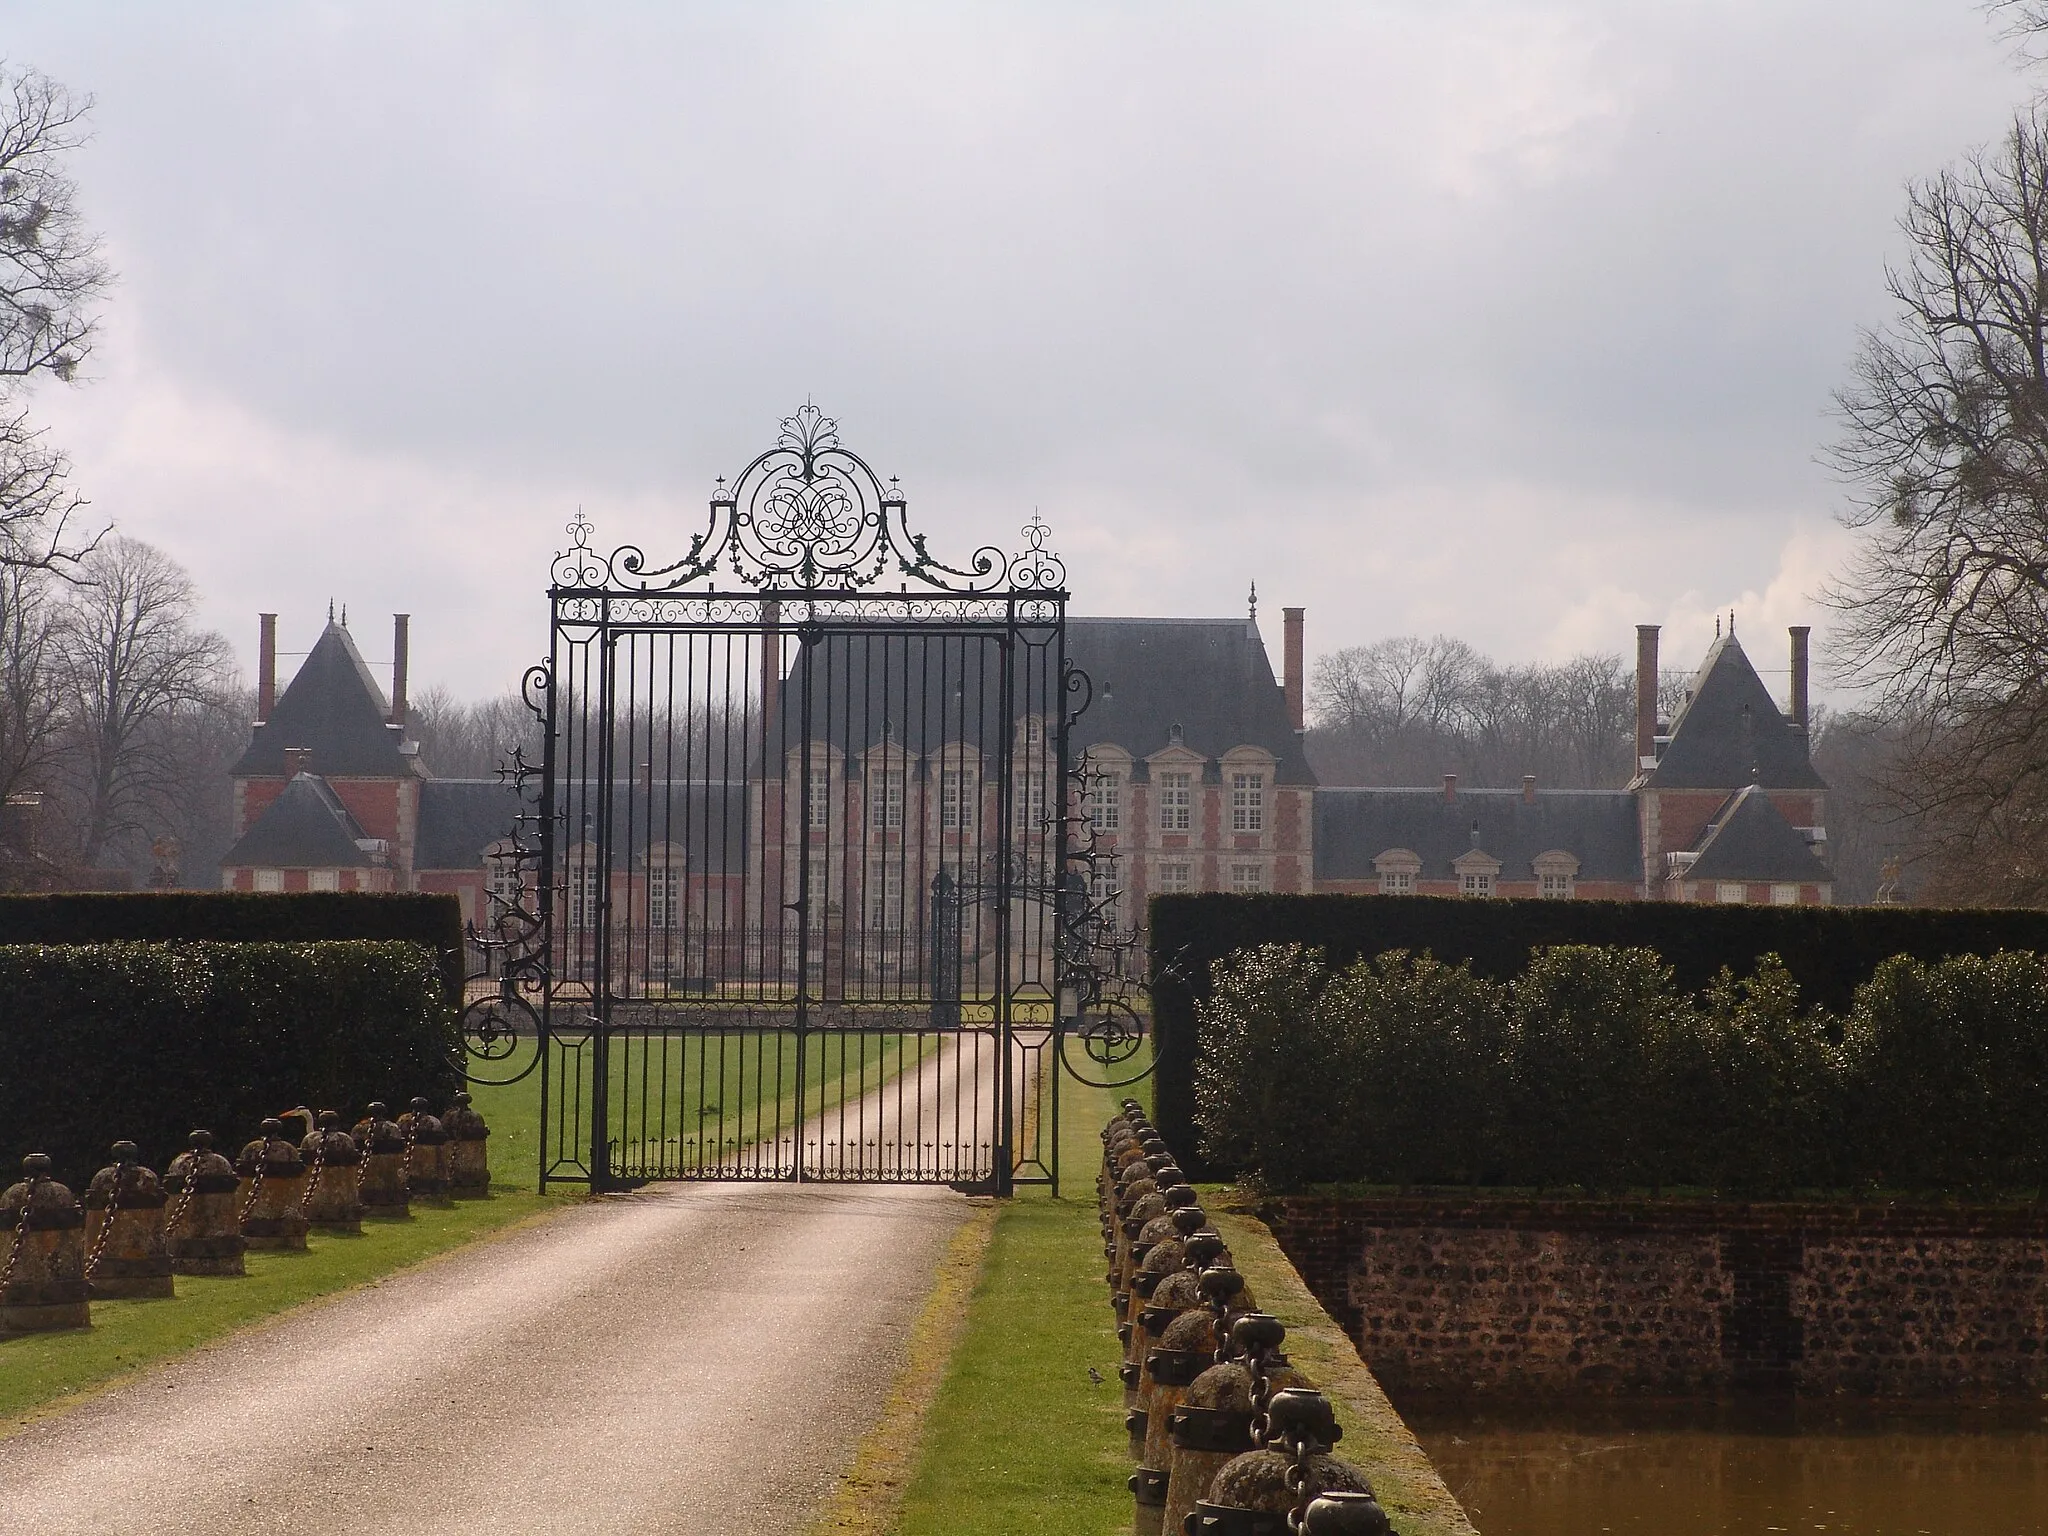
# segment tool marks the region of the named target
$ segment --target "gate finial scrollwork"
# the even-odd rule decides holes
[[[907,590],[969,594],[1016,590],[1050,593],[1064,590],[1066,569],[1047,545],[1049,530],[1036,515],[1025,531],[1025,548],[1014,557],[993,546],[982,546],[961,566],[934,557],[924,537],[909,527],[906,500],[898,479],[882,480],[864,459],[840,443],[837,421],[809,402],[781,422],[776,445],[757,457],[730,482],[719,476],[710,499],[710,522],[691,541],[681,560],[653,569],[639,546],[621,545],[603,566],[613,586],[636,593],[673,592],[723,571],[747,586],[763,590],[853,592],[899,576]]]

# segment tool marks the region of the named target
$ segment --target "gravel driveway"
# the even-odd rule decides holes
[[[54,1533],[431,1532],[676,1532],[699,1536],[796,1531],[833,1486],[894,1377],[901,1345],[967,1203],[943,1187],[668,1185],[590,1203],[186,1356],[0,1443],[0,1533]]]

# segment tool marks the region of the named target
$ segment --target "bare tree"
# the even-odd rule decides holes
[[[97,321],[91,309],[110,280],[97,235],[87,228],[77,208],[75,187],[64,165],[84,140],[83,121],[93,103],[36,71],[0,68],[0,564],[63,569],[91,550],[93,537],[77,538],[71,525],[85,502],[68,488],[68,464],[32,425],[18,395],[30,382],[44,375],[71,383],[89,354]]]
[[[491,778],[508,761],[514,746],[527,745],[529,761],[538,762],[537,730],[531,714],[515,690],[476,702],[462,702],[447,688],[435,685],[416,694],[407,709],[410,732],[420,744],[420,761],[439,778]]]
[[[222,636],[193,627],[194,589],[182,566],[151,545],[113,536],[86,557],[58,639],[61,677],[70,721],[68,776],[77,819],[79,860],[91,867],[123,841],[148,836],[169,817],[183,773],[180,752],[186,715],[217,708],[232,655]]]
[[[0,801],[27,790],[41,789],[57,753],[63,721],[60,692],[54,675],[54,642],[58,616],[47,573],[31,567],[0,565]]]
[[[1864,335],[1851,384],[1837,395],[1843,427],[1831,457],[1855,489],[1845,521],[1866,533],[1860,550],[1828,594],[1843,613],[1838,664],[1846,679],[1870,688],[1874,715],[1891,737],[1881,788],[1898,815],[1921,821],[1920,855],[2003,870],[2006,899],[2048,897],[2048,121],[2039,107],[2020,115],[2003,139],[1911,189],[1902,223],[1912,258],[1887,278],[1897,312],[1890,326]]]
[[[1618,656],[1584,656],[1556,666],[1501,668],[1461,640],[1395,637],[1318,658],[1310,685],[1315,725],[1307,737],[1310,757],[1325,783],[1426,784],[1445,771],[1456,771],[1475,784],[1511,785],[1530,773],[1554,788],[1621,784],[1629,777],[1633,710],[1630,678]]]

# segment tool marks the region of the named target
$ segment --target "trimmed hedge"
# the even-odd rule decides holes
[[[403,942],[332,941],[306,944],[230,943],[0,946],[0,1175],[8,1179],[28,1151],[50,1153],[60,1178],[78,1190],[120,1137],[135,1140],[145,1161],[159,1169],[184,1146],[190,1129],[208,1127],[229,1156],[267,1117],[301,1104],[352,1110],[376,1098],[399,1104],[417,1093],[439,1095],[453,1088],[454,1016],[433,951]]]
[[[0,895],[0,944],[100,944],[127,941],[188,941],[300,943],[330,940],[396,940],[426,945],[437,953],[450,998],[460,1000],[465,973],[464,934],[459,902],[451,895],[346,893],[167,892]]]
[[[1280,1187],[1332,1181],[1613,1191],[1680,1186],[1745,1197],[1833,1189],[1985,1194],[2048,1190],[2048,960],[2028,952],[1954,957],[1929,965],[1903,955],[1883,962],[1842,1018],[1802,1007],[1798,985],[1773,955],[1741,982],[1726,973],[1696,994],[1678,990],[1674,971],[1650,950],[1563,946],[1539,951],[1521,976],[1503,983],[1429,957],[1395,952],[1340,968],[1303,946],[1260,946],[1217,968],[1213,996],[1200,1006],[1205,1048],[1195,1076],[1201,1151]]]
[[[1537,949],[1568,944],[1652,949],[1672,968],[1674,985],[1689,992],[1707,988],[1723,969],[1749,976],[1765,954],[1776,955],[1806,1005],[1844,1014],[1858,988],[1895,954],[1932,962],[1953,955],[2048,950],[2048,911],[2011,909],[1841,908],[1419,897],[1202,894],[1154,898],[1149,911],[1154,1017],[1159,1049],[1154,1116],[1175,1149],[1195,1145],[1194,1070],[1200,1044],[1195,1005],[1209,996],[1212,967],[1233,953],[1264,944],[1298,944],[1322,951],[1337,967],[1396,949],[1470,967],[1476,976],[1504,981],[1522,975]],[[1219,1176],[1228,1169],[1211,1163],[1198,1171]]]

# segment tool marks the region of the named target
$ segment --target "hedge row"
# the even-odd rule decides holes
[[[344,893],[265,893],[173,891],[153,893],[85,893],[42,895],[0,894],[0,944],[101,944],[125,941],[189,941],[300,943],[330,940],[392,940],[423,944],[436,952],[450,998],[461,997],[465,969],[463,925],[459,903],[452,895]]]
[[[2048,950],[2048,911],[1785,907],[1637,902],[1489,900],[1419,897],[1200,894],[1154,898],[1148,916],[1159,1049],[1155,1114],[1163,1134],[1177,1147],[1194,1143],[1194,1063],[1200,1046],[1195,1006],[1209,994],[1212,968],[1234,953],[1262,944],[1296,943],[1320,950],[1337,966],[1396,949],[1470,966],[1476,975],[1503,981],[1523,974],[1538,949],[1566,944],[1654,949],[1672,968],[1679,988],[1705,989],[1723,969],[1748,976],[1766,954],[1777,955],[1807,1004],[1843,1014],[1857,989],[1895,954],[1932,962],[1951,955]]]
[[[1339,967],[1306,946],[1259,946],[1220,968],[1201,1014],[1204,1050],[1196,1072],[1197,1116],[1204,1155],[1281,1187],[1327,1181],[1617,1190],[1687,1186],[1740,1196],[1829,1189],[1988,1193],[2048,1189],[2048,959],[2029,952],[1953,957],[1930,965],[1904,955],[1883,962],[1841,1016],[1804,1008],[1798,983],[1774,955],[1739,982],[1726,973],[1696,993],[1679,988],[1676,971],[1651,950],[1569,946],[1542,950],[1509,982],[1401,951]]]
[[[208,1127],[226,1144],[251,1137],[261,1119],[298,1105],[352,1109],[378,1097],[390,1102],[452,1089],[453,1013],[433,950],[400,942],[337,941],[310,943],[0,945],[0,1175],[33,1150],[51,1154],[61,1178],[79,1188],[115,1140],[126,1136],[158,1169],[183,1146],[191,1128]]]

